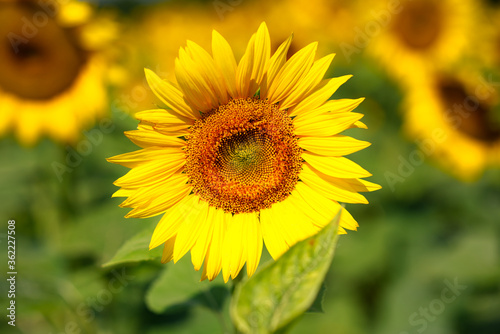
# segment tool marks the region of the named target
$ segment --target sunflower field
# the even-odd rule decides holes
[[[500,1],[483,0],[0,0],[0,239],[2,334],[207,334],[280,333],[303,334],[500,334]]]

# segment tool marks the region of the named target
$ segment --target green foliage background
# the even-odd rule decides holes
[[[333,262],[325,281],[324,313],[306,313],[291,327],[291,333],[388,334],[422,333],[437,334],[500,334],[500,170],[489,170],[475,183],[462,183],[440,170],[428,159],[392,191],[384,175],[388,171],[396,174],[402,157],[406,159],[418,147],[402,134],[400,108],[402,94],[391,80],[369,60],[361,55],[348,65],[334,64],[329,76],[354,74],[353,78],[336,93],[335,97],[350,98],[367,97],[358,109],[370,130],[350,130],[354,137],[374,143],[371,147],[350,157],[375,175],[369,180],[383,185],[382,190],[367,195],[370,205],[346,206],[360,224],[359,231],[340,236]],[[115,127],[71,173],[66,173],[60,183],[51,165],[54,161],[64,163],[67,148],[43,139],[35,148],[21,148],[12,136],[0,139],[0,211],[2,220],[0,234],[2,278],[6,271],[6,236],[8,219],[16,219],[17,279],[16,288],[17,326],[12,328],[6,324],[7,286],[5,279],[1,283],[2,333],[146,333],[230,333],[229,297],[232,286],[218,279],[211,283],[198,283],[199,274],[192,269],[188,255],[176,265],[160,265],[158,250],[147,254],[142,247],[146,245],[158,219],[124,219],[125,210],[118,207],[121,199],[109,197],[116,190],[112,182],[125,173],[126,169],[108,164],[104,158],[137,149],[123,135],[123,131],[136,128],[135,119],[118,111],[112,114]],[[451,303],[442,302],[444,309],[439,308],[443,290],[453,281],[465,286]],[[103,5],[121,7],[126,13],[137,4],[130,2],[107,1]],[[262,263],[270,260],[269,254],[264,254]]]

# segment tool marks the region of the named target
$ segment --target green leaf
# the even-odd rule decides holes
[[[270,333],[278,331],[289,324],[302,314],[312,305],[320,290],[323,281],[332,261],[337,240],[337,234],[340,215],[340,211],[329,225],[317,234],[296,244],[292,247],[275,262],[262,269],[251,279],[245,281],[236,288],[230,309],[233,322],[242,333]]]
[[[186,256],[176,263],[169,263],[165,269],[146,293],[146,303],[149,309],[156,313],[162,313],[170,308],[180,307],[184,307],[192,305],[203,305],[219,312],[222,307],[224,300],[229,294],[228,286],[224,284],[220,275],[212,282],[207,281],[200,282],[201,273],[194,270],[189,257]]]
[[[312,304],[307,311],[309,313],[324,313],[323,306],[323,302],[326,292],[326,284],[323,282],[320,287],[320,289],[315,299]]]
[[[153,250],[149,250],[149,244],[151,237],[152,233],[151,229],[147,229],[137,234],[126,242],[117,252],[112,259],[102,265],[104,267],[112,266],[114,265],[134,262],[154,260],[155,259],[161,258],[163,249],[163,247],[157,247]]]

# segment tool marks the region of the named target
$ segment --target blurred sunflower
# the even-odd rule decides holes
[[[479,44],[475,51],[482,64],[487,64],[487,66],[492,67],[500,68],[500,9],[488,8],[484,16],[484,24],[487,28],[487,33],[484,37],[479,40]]]
[[[458,60],[471,50],[470,46],[478,33],[478,14],[477,3],[472,0],[444,0],[440,1],[428,0],[405,0],[395,7],[394,2],[387,0],[374,0],[369,16],[365,18],[365,36],[359,36],[370,40],[367,51],[377,58],[392,76],[401,80],[403,84],[417,76],[425,76],[428,70],[444,68]]]
[[[498,11],[496,22],[497,24],[496,28],[496,32],[494,42],[494,52],[493,50],[494,58],[494,65],[498,68],[500,68],[500,11]]]
[[[289,35],[291,30],[296,31],[301,34],[293,38],[304,36],[298,43],[299,47],[306,40],[305,36],[309,35],[312,33],[322,41],[326,42],[325,48],[331,48],[331,43],[338,43],[343,42],[352,43],[356,33],[355,27],[360,23],[356,14],[360,9],[358,0],[282,0],[274,1],[258,0],[258,6],[252,6],[256,11],[260,12],[260,16],[265,17],[273,31],[281,32],[282,31],[287,33],[284,39]],[[287,20],[282,19],[287,16]]]
[[[112,29],[101,21],[91,24],[92,10],[88,4],[76,1],[42,2],[13,0],[0,2],[0,34],[5,42],[0,47],[0,108],[3,120],[0,126],[0,134],[13,129],[22,145],[33,145],[39,137],[45,134],[58,141],[73,142],[79,137],[79,129],[92,123],[95,118],[105,110],[106,102],[106,88],[104,84],[104,76],[106,64],[102,56],[96,51],[108,42]]]
[[[219,15],[223,15],[223,21],[218,15],[212,3],[204,5],[199,3],[191,4],[162,3],[148,8],[138,16],[139,25],[136,29],[138,38],[135,42],[144,43],[143,47],[148,50],[145,59],[146,63],[152,64],[153,69],[166,79],[175,81],[175,73],[169,70],[177,55],[179,50],[178,46],[184,44],[186,40],[200,40],[200,46],[206,49],[210,48],[210,28],[219,31],[229,39],[234,40],[233,47],[235,54],[240,56],[244,53],[246,46],[238,37],[242,34],[248,33],[249,36],[253,32],[251,28],[254,24],[259,24],[252,12],[242,10],[224,11]],[[169,39],[169,43],[163,42],[166,35]]]
[[[492,16],[492,19],[494,23],[494,29],[493,48],[493,52],[492,52],[494,60],[494,65],[498,68],[500,68],[500,9],[497,9]]]
[[[465,181],[470,181],[478,177],[487,166],[500,166],[500,111],[498,101],[498,93],[493,84],[481,79],[478,72],[468,71],[464,73],[435,73],[429,76],[425,81],[417,83],[408,89],[404,106],[406,113],[406,127],[409,133],[418,139],[422,150],[436,160],[446,170],[451,174]]]
[[[164,244],[162,262],[177,261],[190,250],[193,266],[197,271],[204,265],[202,278],[212,280],[223,270],[224,281],[236,277],[246,262],[248,276],[252,275],[259,264],[263,242],[275,260],[295,243],[315,233],[329,222],[341,208],[338,201],[348,203],[367,203],[366,198],[357,192],[378,190],[380,186],[361,179],[372,174],[343,156],[368,147],[369,143],[338,134],[351,127],[366,127],[358,120],[364,115],[351,112],[363,99],[328,100],[331,96],[350,76],[322,80],[333,58],[333,54],[314,61],[318,43],[312,43],[300,50],[287,61],[286,56],[292,40],[290,36],[271,57],[271,42],[266,24],[262,23],[249,42],[245,52],[238,65],[228,42],[214,29],[212,39],[212,56],[195,43],[188,41],[186,49],[181,48],[175,63],[176,83],[164,81],[151,71],[146,69],[146,76],[150,86],[158,98],[170,108],[145,111],[135,114],[140,121],[138,130],[126,132],[127,137],[143,149],[113,157],[107,160],[133,169],[114,183],[121,188],[113,196],[128,197],[120,206],[133,208],[126,217],[148,217],[164,214],[153,234],[150,249]],[[358,224],[347,211],[343,209],[340,232],[345,233],[345,229],[355,230]]]

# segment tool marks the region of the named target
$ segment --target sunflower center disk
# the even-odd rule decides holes
[[[4,39],[0,45],[0,89],[25,99],[42,100],[49,99],[68,89],[77,77],[85,61],[86,54],[77,47],[77,40],[71,31],[62,29],[54,20],[47,15],[44,24],[35,25],[36,18],[40,18],[41,13],[46,14],[35,2],[0,2],[0,34]],[[26,25],[24,18],[28,20],[32,25]]]
[[[222,140],[216,160],[216,164],[219,169],[227,178],[235,181],[242,180],[248,183],[259,178],[260,175],[266,175],[270,166],[268,157],[272,156],[275,151],[267,137],[257,131],[249,131],[246,133],[242,133],[227,137]]]
[[[432,0],[426,0],[422,1],[406,2],[402,10],[395,19],[393,27],[396,33],[402,41],[411,48],[419,50],[426,49],[434,45],[442,31],[443,20],[445,19],[439,2]]]
[[[475,99],[471,99],[471,95],[468,94],[463,84],[456,80],[452,79],[443,79],[438,84],[438,90],[443,103],[444,108],[446,114],[445,119],[449,121],[457,130],[470,137],[483,142],[493,142],[500,139],[500,126],[491,119],[493,109],[487,104]]]
[[[211,205],[232,213],[246,213],[259,211],[285,199],[295,187],[302,163],[301,150],[294,135],[292,120],[276,107],[258,99],[237,99],[206,114],[192,126],[188,139],[186,151],[186,170],[195,193]]]

